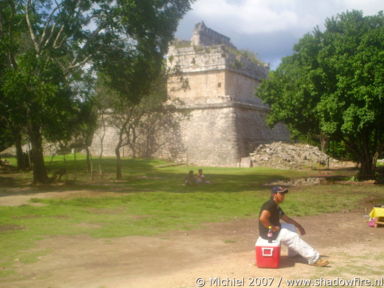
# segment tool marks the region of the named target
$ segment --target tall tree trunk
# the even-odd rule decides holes
[[[132,154],[132,158],[134,158],[134,160],[137,156],[136,148],[137,144],[137,138],[136,131],[136,127],[132,127],[132,129],[130,129],[131,133],[130,133],[132,137],[131,146]],[[130,135],[127,135],[128,139]]]
[[[103,174],[102,165],[101,161],[102,161],[104,145],[104,140],[106,132],[106,125],[105,121],[106,121],[104,117],[104,111],[101,112],[102,130],[102,134],[100,138],[100,151],[98,161],[98,166],[99,176],[102,176]]]
[[[29,126],[29,135],[32,147],[31,152],[31,158],[33,169],[33,184],[40,183],[48,183],[48,178],[46,169],[43,156],[42,142],[42,138],[39,125],[32,122]]]
[[[16,154],[17,162],[17,168],[20,170],[26,170],[27,166],[26,160],[27,160],[23,152],[22,147],[22,139],[20,131],[15,131],[14,135],[15,137]]]
[[[115,148],[116,162],[116,179],[118,180],[122,179],[122,165],[121,160],[120,149],[123,145],[123,141],[124,133],[126,132],[126,128],[128,124],[129,120],[130,119],[125,119],[125,121],[121,127],[119,133],[119,140]]]
[[[122,179],[122,169],[120,153],[120,145],[119,145],[115,148],[116,162],[116,179],[118,180]]]
[[[91,173],[91,160],[89,147],[87,145],[86,150],[86,157],[87,169],[88,173]]]
[[[90,175],[91,180],[94,180],[94,172],[92,158],[90,150],[88,145],[86,148],[86,158],[87,166],[87,170]]]
[[[326,151],[328,147],[329,141],[329,137],[325,135],[322,132],[320,135],[320,144],[321,152],[326,153]]]
[[[360,166],[358,174],[358,179],[361,180],[366,180],[375,179],[376,177],[375,172],[376,174],[376,165],[378,157],[378,153],[377,152],[373,155],[369,154],[361,155],[360,161]]]

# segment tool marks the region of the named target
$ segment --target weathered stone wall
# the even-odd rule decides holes
[[[190,118],[183,121],[181,135],[187,154],[185,158],[188,163],[211,166],[238,166],[242,157],[248,156],[258,144],[267,143],[279,140],[289,141],[289,133],[285,126],[280,124],[271,130],[266,124],[265,119],[270,108],[254,95],[261,80],[267,76],[269,67],[256,59],[248,53],[239,51],[221,41],[217,35],[213,37],[212,42],[205,41],[198,46],[196,40],[206,36],[206,27],[197,26],[191,41],[193,45],[174,46],[170,47],[167,60],[168,67],[182,71],[182,79],[178,76],[172,77],[168,83],[168,91],[171,101],[176,99],[182,101],[178,108],[190,111]],[[220,43],[225,45],[216,45]]]
[[[263,108],[267,108],[267,105],[263,104],[259,98],[255,97],[255,93],[256,89],[259,85],[259,81],[245,75],[230,71],[226,71],[225,86],[226,95],[229,100],[242,103],[249,103],[257,106]]]
[[[172,100],[179,99],[184,102],[185,105],[202,104],[217,103],[226,101],[225,92],[225,71],[208,71],[184,76],[183,80],[176,76],[170,78],[168,82],[168,92]]]
[[[197,24],[196,23],[191,40],[192,45],[197,46],[206,46],[222,44],[232,47],[234,47],[234,45],[230,42],[230,38],[215,31],[205,26],[204,22],[201,22]]]
[[[255,95],[255,91],[260,83],[267,75],[269,67],[248,53],[239,51],[231,44],[229,38],[208,28],[201,22],[195,29],[191,43],[183,42],[170,47],[167,57],[167,66],[172,71],[179,71],[168,79],[168,90],[169,102],[177,107],[179,114],[184,116],[178,118],[178,125],[158,129],[151,135],[154,142],[160,143],[157,148],[153,150],[153,156],[192,164],[208,166],[238,166],[242,157],[248,156],[258,144],[267,143],[279,140],[284,141],[289,141],[289,133],[284,125],[277,125],[273,130],[266,126],[265,119],[269,109]],[[114,143],[117,138],[108,129],[108,141],[105,145],[105,155],[114,155]],[[150,143],[142,137],[141,148]]]
[[[208,166],[236,166],[239,159],[238,150],[233,148],[237,145],[238,140],[236,130],[234,109],[231,107],[217,107],[212,104],[210,108],[196,109],[190,110],[189,119],[182,120],[181,127],[182,135],[181,140],[187,150],[184,158],[186,163]]]
[[[266,123],[266,117],[269,110],[266,108],[262,108],[258,106],[250,105],[240,105],[236,110],[236,130],[238,134],[239,142],[239,148],[241,157],[245,157],[249,155],[249,153],[253,152],[258,145],[279,141],[289,141],[289,132],[285,125],[279,123],[272,128],[268,127]]]
[[[100,153],[104,156],[115,156],[115,148],[118,142],[119,138],[119,132],[117,128],[113,126],[109,123],[108,116],[104,116],[105,126],[101,123],[101,119],[99,119],[100,123],[99,124],[99,128],[96,130],[92,140],[92,144],[90,148],[90,151],[94,158],[99,157]],[[130,154],[128,147],[123,147],[120,151],[122,157],[127,156]]]
[[[102,126],[102,123],[100,123],[100,127],[96,131],[93,138],[92,144],[90,148],[90,152],[92,153],[93,157],[98,157],[101,153],[105,156],[115,156],[115,147],[118,142],[118,136],[119,130],[114,127],[108,123],[105,123],[105,127]],[[126,147],[121,150],[121,155],[123,156],[129,155]]]
[[[247,54],[225,45],[201,46],[197,46],[177,47],[177,43],[175,46],[170,46],[167,57],[167,66],[171,68],[179,68],[184,74],[211,71],[231,71],[241,75],[244,75],[253,79],[260,80],[265,79],[268,73],[269,66],[250,58]]]
[[[135,124],[135,133],[136,137],[130,137],[128,144],[120,148],[120,153],[122,157],[135,157],[144,158],[155,157],[177,161],[185,162],[185,156],[186,152],[181,136],[181,124],[183,120],[188,119],[189,115],[183,111],[170,113],[166,113],[164,111],[153,113],[142,118],[139,124]],[[112,124],[111,115],[106,115],[104,118],[104,126],[101,122],[99,127],[95,133],[90,150],[93,156],[98,157],[102,151],[103,156],[115,156],[115,149],[119,139],[119,135],[120,131]],[[126,133],[122,136],[126,144]],[[157,115],[154,113],[162,113]]]

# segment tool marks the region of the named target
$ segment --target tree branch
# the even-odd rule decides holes
[[[58,42],[62,33],[63,33],[64,29],[64,25],[62,25],[55,39],[53,44],[53,48],[56,49],[60,48],[63,45],[65,38],[64,36],[60,44],[58,44]]]
[[[47,21],[44,28],[43,33],[40,40],[40,45],[44,42],[45,36],[47,32],[49,25],[55,12],[60,8],[61,4],[58,4],[56,1],[56,5],[58,5],[53,9],[48,17]],[[52,37],[53,31],[54,31],[55,23],[54,24],[52,27],[50,34],[45,42],[44,46],[46,46],[49,41]]]
[[[52,38],[54,30],[56,26],[56,23],[54,23],[51,28],[51,31],[44,44],[43,47],[44,48],[46,47]],[[45,38],[45,32],[44,30],[43,35],[41,39],[41,44],[43,41],[44,36]]]
[[[11,19],[9,22],[8,27],[8,31],[7,31],[10,43],[13,43],[13,27],[11,23],[13,23],[13,19],[16,13],[15,8],[13,1],[8,1],[8,5],[10,6],[12,12],[11,17],[10,15]],[[6,45],[7,54],[9,62],[11,66],[11,67],[16,68],[17,66],[16,59],[15,61],[14,49],[11,49],[9,45]],[[3,25],[3,16],[0,12],[0,39],[3,39],[5,36],[5,29]]]
[[[76,62],[77,60],[77,55],[71,63],[70,66],[68,66],[66,70],[67,70],[67,73],[69,73],[69,71],[77,68],[83,65],[87,62],[88,62],[91,57],[89,56],[85,57],[82,61]]]
[[[30,8],[32,4],[32,0],[28,0],[26,5],[25,8],[26,20],[29,31],[30,36],[37,54],[38,57],[40,53],[40,47],[37,41],[36,36],[34,33],[30,20],[29,13]]]

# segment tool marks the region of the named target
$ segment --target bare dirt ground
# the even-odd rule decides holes
[[[384,235],[384,228],[369,228],[365,216],[369,212],[362,207],[359,211],[295,218],[306,228],[307,234],[303,238],[317,249],[332,263],[328,268],[311,267],[299,258],[289,259],[283,247],[280,269],[259,269],[255,264],[254,244],[257,237],[257,221],[253,219],[238,219],[230,222],[206,224],[198,230],[188,231],[176,231],[153,237],[131,237],[107,239],[96,239],[85,236],[65,236],[46,239],[41,241],[33,249],[37,251],[46,251],[35,264],[17,264],[17,274],[0,280],[0,287],[16,288],[171,288],[210,287],[288,287],[287,280],[298,279],[311,279],[322,278],[329,281],[342,277],[341,281],[355,279],[381,279],[384,275],[384,250],[381,242]],[[21,198],[12,199],[8,196],[2,197],[9,205],[22,203]],[[31,195],[28,197],[56,197],[45,192],[44,195]],[[355,281],[353,286],[363,283]]]

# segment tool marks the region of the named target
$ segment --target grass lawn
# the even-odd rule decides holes
[[[205,222],[224,221],[241,217],[257,217],[259,206],[269,198],[269,187],[264,184],[279,180],[317,175],[319,171],[299,171],[262,168],[225,168],[173,166],[163,161],[147,160],[124,160],[123,180],[114,181],[114,159],[103,159],[103,176],[91,181],[87,172],[84,158],[78,155],[76,160],[68,156],[64,159],[57,157],[51,161],[47,158],[47,165],[50,172],[60,167],[66,167],[67,174],[63,176],[61,185],[56,184],[40,186],[31,186],[31,173],[0,174],[0,204],[2,195],[25,194],[40,192],[91,191],[91,196],[79,198],[75,197],[67,198],[33,199],[26,205],[11,207],[0,206],[0,276],[11,273],[15,258],[24,263],[36,261],[41,252],[29,252],[38,240],[51,236],[84,234],[99,238],[118,237],[134,235],[152,235],[175,230],[192,229]],[[384,202],[384,187],[380,185],[333,185],[304,186],[297,188],[292,188],[283,209],[290,215],[310,215],[356,208],[363,200]],[[183,186],[183,179],[189,170],[197,171],[198,168],[203,168],[206,175],[212,184],[190,187]],[[94,165],[97,169],[97,160]]]

